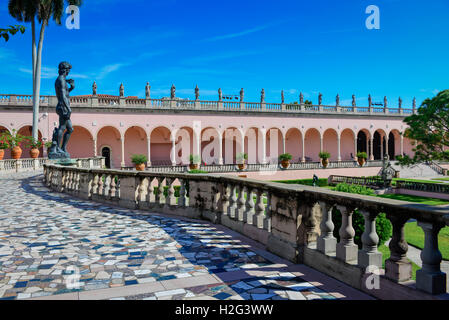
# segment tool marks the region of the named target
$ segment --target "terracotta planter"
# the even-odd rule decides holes
[[[245,168],[245,163],[239,163],[238,166],[239,170],[244,170]]]
[[[288,160],[282,160],[281,163],[282,168],[287,169],[290,165],[290,161]]]
[[[0,160],[3,160],[4,156],[4,152],[5,153],[3,149],[0,149]]]
[[[198,170],[199,166],[199,164],[190,164],[189,166],[190,170]]]
[[[12,147],[11,154],[12,159],[17,160],[21,158],[22,153],[22,149],[18,146],[17,146],[13,148]]]
[[[145,169],[145,164],[143,163],[141,164],[136,164],[135,168],[136,168],[137,171],[144,171]]]
[[[358,160],[357,160],[359,165],[362,167],[366,162],[366,159],[362,158],[358,158]]]
[[[30,156],[33,160],[34,159],[38,158],[40,153],[39,149],[35,148],[34,148],[30,150]]]
[[[327,168],[327,167],[329,164],[329,159],[322,159],[322,164],[323,168]]]

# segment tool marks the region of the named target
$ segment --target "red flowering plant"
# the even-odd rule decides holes
[[[2,150],[9,149],[10,147],[8,140],[6,136],[6,133],[1,133],[0,136],[0,150]]]
[[[25,137],[25,139],[26,147],[32,149],[38,149],[42,147],[43,146],[43,142],[39,140],[34,140],[33,137]]]
[[[6,141],[11,149],[17,146],[21,147],[20,146],[21,142],[25,140],[27,137],[16,132],[16,130],[13,130],[12,134],[10,133],[9,132],[4,135]]]

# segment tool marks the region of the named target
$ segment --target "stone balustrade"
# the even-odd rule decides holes
[[[295,263],[303,263],[361,290],[380,298],[413,299],[432,298],[446,292],[446,274],[440,271],[441,255],[438,249],[438,231],[449,223],[449,209],[433,207],[393,200],[337,192],[305,186],[280,184],[220,175],[175,173],[142,172],[90,169],[44,165],[44,177],[46,185],[54,190],[82,198],[128,208],[208,220],[226,226],[259,242],[269,251]],[[410,219],[416,219],[425,233],[425,245],[421,256],[423,267],[417,273],[416,283],[412,282],[412,265],[406,258],[407,248],[403,226]],[[393,236],[389,245],[391,255],[382,270],[382,254],[376,249],[379,239],[376,233],[375,217],[384,212],[393,225]],[[354,242],[354,229],[351,218],[356,209],[363,214],[365,221],[365,230],[362,236],[363,245],[360,250]],[[334,210],[339,210],[342,215],[342,225],[339,231],[340,241],[335,240],[332,216]],[[367,283],[372,275],[379,275],[380,287],[372,289]]]
[[[4,160],[0,160],[0,174],[5,173],[18,172],[35,171],[42,170],[45,164],[50,164],[54,163],[54,160],[50,160],[47,158],[38,158],[36,159],[20,159],[16,160],[10,159]],[[97,157],[93,158],[77,159],[76,162],[76,166],[79,168],[103,168],[105,164],[105,158],[101,157]]]
[[[148,98],[144,99],[96,95],[94,96],[75,96],[70,98],[72,108],[130,108],[156,110],[192,110],[215,111],[239,111],[250,112],[303,113],[342,114],[349,115],[353,114],[372,115],[380,115],[397,116],[404,117],[416,112],[416,108],[412,109],[398,108],[383,108],[334,105],[336,106],[319,105],[251,102],[211,101],[192,100],[182,99],[152,99]],[[31,95],[22,95],[0,94],[0,106],[32,106],[33,99]],[[56,96],[40,96],[40,106],[56,107],[57,101]]]

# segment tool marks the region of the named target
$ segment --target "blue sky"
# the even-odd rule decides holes
[[[445,0],[420,1],[402,0],[350,0],[276,1],[230,0],[226,1],[136,0],[127,1],[109,0],[85,0],[81,10],[81,30],[69,30],[52,22],[47,30],[44,44],[42,94],[54,94],[54,82],[59,61],[67,60],[72,63],[77,87],[73,95],[91,94],[92,82],[96,80],[99,93],[118,95],[120,82],[125,84],[125,94],[143,97],[145,84],[148,80],[152,87],[152,98],[167,96],[172,82],[177,86],[177,96],[194,99],[194,86],[199,85],[202,100],[217,100],[217,91],[220,86],[225,94],[238,95],[241,87],[245,88],[245,101],[259,101],[261,88],[265,88],[267,101],[278,102],[283,88],[287,102],[297,101],[300,91],[316,104],[318,92],[323,92],[323,102],[333,104],[338,92],[343,104],[350,104],[352,94],[356,94],[359,103],[366,105],[368,93],[372,95],[375,102],[381,102],[386,95],[390,106],[397,105],[398,96],[402,97],[405,106],[410,105],[414,96],[421,102],[440,90],[448,89],[449,61],[447,55],[449,51],[449,2]],[[0,93],[32,94],[30,24],[27,33],[13,37],[7,44],[0,39]],[[367,6],[374,4],[380,8],[380,30],[368,30],[365,25]],[[0,27],[17,23],[7,14],[7,0],[0,0]]]

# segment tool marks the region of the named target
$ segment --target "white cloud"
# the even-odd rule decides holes
[[[268,25],[264,25],[245,30],[239,32],[218,36],[217,36],[209,38],[202,40],[205,42],[210,42],[228,39],[230,39],[243,36],[257,32],[264,30],[274,25],[275,24],[266,24]]]

